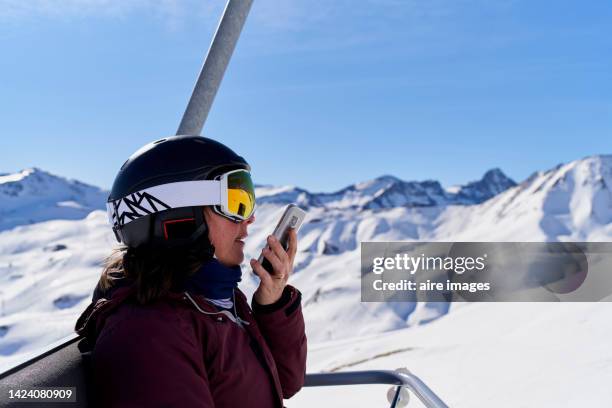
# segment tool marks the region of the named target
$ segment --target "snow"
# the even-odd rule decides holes
[[[310,345],[308,353],[308,372],[321,372],[407,368],[422,379],[451,407],[488,408],[519,407],[605,407],[612,401],[612,389],[608,386],[612,375],[612,355],[607,341],[612,335],[612,326],[609,321],[612,305],[608,303],[482,303],[478,304],[461,304],[448,315],[427,325],[353,338]],[[286,403],[292,408],[309,407],[322,402],[327,406],[385,406],[387,385],[304,389]]]
[[[256,194],[260,200],[245,248],[246,255],[241,288],[250,297],[259,282],[247,266],[249,258],[258,256],[266,236],[271,233],[288,200],[302,199],[309,213],[299,235],[299,249],[290,283],[301,289],[309,343],[308,372],[346,370],[409,368],[436,391],[452,407],[581,406],[606,406],[612,398],[607,382],[612,378],[612,352],[605,341],[612,336],[609,303],[486,303],[482,304],[398,303],[361,303],[360,242],[370,241],[609,241],[612,236],[612,156],[592,156],[540,172],[482,202],[476,197],[472,203],[449,200],[449,193],[436,182],[404,182],[390,175],[352,186],[335,193],[311,193],[293,186],[278,187],[258,186]],[[70,181],[36,169],[2,177],[0,185],[0,371],[70,334],[77,316],[86,307],[100,272],[102,262],[116,244],[102,207],[106,193],[97,188]],[[330,406],[385,406],[387,386],[305,389],[287,402],[290,407],[310,406],[323,401]],[[496,179],[496,188],[507,182],[496,170],[483,179]],[[456,190],[465,192],[472,182]],[[420,200],[431,205],[414,206]]]
[[[272,196],[287,192],[290,192],[296,189],[294,186],[282,186],[278,187],[272,186],[257,186],[255,189],[257,199],[268,196]]]
[[[25,169],[20,172],[12,174],[8,174],[0,176],[0,184],[2,184],[21,181],[35,171],[33,170],[35,169]]]
[[[80,182],[56,176],[36,168],[32,168],[13,174],[0,176],[0,231],[12,228],[19,225],[29,224],[56,219],[81,219],[95,209],[103,209],[108,193],[96,187],[90,186]]]
[[[450,194],[456,194],[460,191],[461,187],[462,186],[456,185],[452,185],[454,186],[450,186],[446,188],[445,187],[445,191]]]

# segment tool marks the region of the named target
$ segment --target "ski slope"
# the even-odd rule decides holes
[[[453,305],[449,314],[427,325],[310,345],[307,365],[309,372],[390,369],[406,367],[428,384],[452,408],[581,407],[609,407],[612,402],[612,353],[608,341],[612,336],[611,303],[478,303]],[[286,402],[287,407],[294,408],[319,406],[340,407],[388,407],[386,396],[389,386],[381,385],[306,388]],[[422,407],[413,394],[409,407]]]

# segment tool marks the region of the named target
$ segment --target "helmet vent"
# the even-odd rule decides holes
[[[196,229],[196,222],[195,218],[185,218],[183,219],[178,219],[168,220],[163,222],[164,237],[166,240],[170,239],[185,238],[189,238],[193,234]]]
[[[163,142],[167,140],[168,139],[165,138],[158,140],[153,143],[154,144],[158,144]]]

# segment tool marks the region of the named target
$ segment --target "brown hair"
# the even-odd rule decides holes
[[[143,304],[151,302],[163,296],[171,290],[179,285],[188,277],[194,274],[205,260],[204,256],[207,252],[204,246],[209,245],[206,239],[200,239],[191,246],[168,249],[137,248],[123,247],[116,248],[105,260],[98,287],[104,291],[110,289],[118,277],[123,277],[134,281],[136,288],[136,297],[139,303]]]

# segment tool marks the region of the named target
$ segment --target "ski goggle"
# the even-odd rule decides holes
[[[221,204],[213,207],[216,212],[235,221],[240,221],[249,219],[255,211],[255,195],[253,183],[249,172],[245,170],[234,170],[221,175],[219,179],[221,186]]]
[[[107,212],[111,225],[120,227],[141,217],[174,208],[198,206],[212,206],[215,212],[235,222],[239,222],[250,218],[255,210],[255,194],[250,172],[242,169],[238,169],[223,173],[214,180],[203,180],[176,182],[159,185],[144,189],[116,200],[108,200],[107,205]]]

